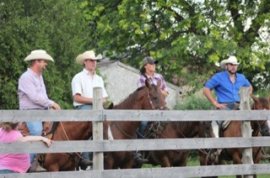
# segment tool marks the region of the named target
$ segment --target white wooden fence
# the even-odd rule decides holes
[[[0,144],[0,153],[46,153],[69,152],[76,152],[91,151],[95,152],[95,160],[103,157],[102,152],[120,151],[149,150],[172,150],[191,149],[214,148],[233,148],[237,147],[242,148],[259,147],[257,146],[270,147],[270,137],[256,137],[248,138],[203,138],[181,139],[160,139],[118,140],[101,140],[100,138],[92,141],[55,141],[50,148],[45,147],[43,143],[22,143]],[[158,121],[199,121],[222,120],[240,120],[244,121],[255,120],[266,120],[270,119],[270,111],[262,110],[250,111],[252,110],[226,111],[209,110],[207,111],[167,111],[125,110],[102,110],[96,105],[92,111],[81,110],[41,111],[42,110],[33,111],[27,110],[23,111],[15,110],[0,110],[0,122],[7,121],[75,121],[93,121],[101,124],[103,120],[114,121],[139,121],[143,120]],[[149,168],[141,169],[109,170],[103,170],[103,165],[98,164],[93,170],[86,171],[52,172],[39,173],[11,174],[0,175],[0,177],[4,177],[9,178],[13,177],[20,178],[28,178],[32,177],[39,178],[45,178],[64,177],[69,178],[73,177],[88,178],[118,178],[122,177],[129,178],[179,178],[209,176],[238,175],[259,174],[270,174],[270,164],[256,164],[228,165],[206,166],[179,167],[167,168]]]

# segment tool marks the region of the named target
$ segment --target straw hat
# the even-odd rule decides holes
[[[95,52],[92,50],[88,51],[83,52],[85,53],[80,54],[76,57],[76,61],[77,63],[82,65],[84,61],[84,60],[89,59],[98,61],[98,60],[102,59],[102,55],[100,55],[100,54],[96,56]]]
[[[53,58],[44,50],[40,49],[36,50],[31,51],[31,53],[23,60],[26,62],[34,60],[41,59],[54,62]]]
[[[221,68],[225,68],[225,65],[228,64],[238,65],[241,63],[238,62],[236,57],[234,56],[230,56],[229,58],[221,61],[220,66]]]

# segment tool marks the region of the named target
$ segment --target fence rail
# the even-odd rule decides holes
[[[43,153],[74,152],[81,152],[90,150],[94,152],[124,151],[145,150],[172,150],[214,148],[232,148],[237,147],[244,148],[261,146],[266,147],[270,147],[270,137],[254,137],[252,138],[203,138],[181,139],[151,139],[129,140],[77,141],[55,141],[50,148],[45,147],[44,144],[35,142],[29,143],[22,143],[0,144],[0,153],[32,153],[30,152]],[[120,110],[76,111],[72,110],[54,111],[29,111],[7,110],[0,110],[0,121],[30,121],[34,120],[47,121],[129,121],[151,120],[168,121],[206,121],[222,119],[225,120],[263,120],[268,119],[270,115],[270,111],[205,111],[152,111],[130,110]],[[4,177],[26,177],[24,178],[37,177],[71,177],[80,176],[81,178],[86,177],[104,178],[133,177],[155,178],[168,177],[170,178],[208,176],[215,176],[242,174],[270,174],[270,164],[264,164],[254,165],[232,165],[210,166],[199,166],[175,168],[160,168],[125,170],[97,170],[72,172],[45,173],[11,174]]]
[[[250,174],[270,174],[270,164],[252,164],[251,147],[270,146],[270,137],[250,137],[251,129],[248,121],[255,120],[270,120],[270,111],[262,110],[253,111],[249,110],[233,111],[219,111],[215,110],[199,111],[156,111],[134,110],[102,110],[102,100],[100,96],[95,96],[100,92],[96,91],[94,99],[93,110],[89,111],[84,110],[76,111],[72,110],[56,111],[34,111],[26,110],[22,111],[14,110],[0,110],[0,122],[7,121],[93,121],[93,136],[94,140],[78,141],[55,141],[51,147],[47,148],[40,143],[20,143],[0,144],[0,153],[29,153],[33,152],[38,153],[78,152],[89,151],[94,152],[94,170],[88,171],[67,172],[14,174],[8,174],[1,176],[8,178],[29,178],[33,177],[38,178],[45,178],[64,177],[69,178],[73,177],[88,178],[120,178],[118,177],[133,178],[141,177],[144,178],[161,178],[165,177],[172,178],[211,176],[238,175],[247,175],[244,177],[251,177]],[[201,121],[224,120],[239,120],[243,122],[242,127],[242,135],[246,137],[220,138],[165,139],[119,140],[102,140],[102,121],[141,121],[143,120],[156,121]],[[187,167],[163,168],[134,169],[116,170],[103,170],[103,152],[118,151],[151,150],[184,150],[210,148],[237,148],[235,147],[243,148],[247,162],[241,165],[198,166]],[[242,99],[241,94],[241,103],[243,99],[243,104],[239,107],[243,109],[250,107],[247,98]]]

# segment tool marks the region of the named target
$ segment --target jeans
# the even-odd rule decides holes
[[[0,170],[0,174],[4,174],[13,173],[18,173],[11,170],[5,169],[2,170]]]
[[[91,110],[92,109],[92,105],[78,105],[80,106],[76,106],[75,109],[80,110]],[[94,155],[90,152],[83,152],[82,155],[83,159],[87,159],[88,160],[92,159],[92,155]],[[88,139],[91,140],[91,138]]]
[[[144,132],[147,126],[148,122],[149,121],[141,121],[139,129],[138,138],[143,138],[144,136]]]
[[[42,126],[42,122],[40,121],[35,121],[33,122],[26,122],[27,127],[29,131],[29,134],[35,136],[40,136],[42,135],[42,131],[43,127]],[[37,154],[33,153],[31,153],[30,156],[31,164],[35,158]]]

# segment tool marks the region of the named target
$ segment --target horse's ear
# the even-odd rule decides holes
[[[149,88],[151,87],[151,83],[149,79],[147,77],[145,81],[145,85],[148,89]]]

